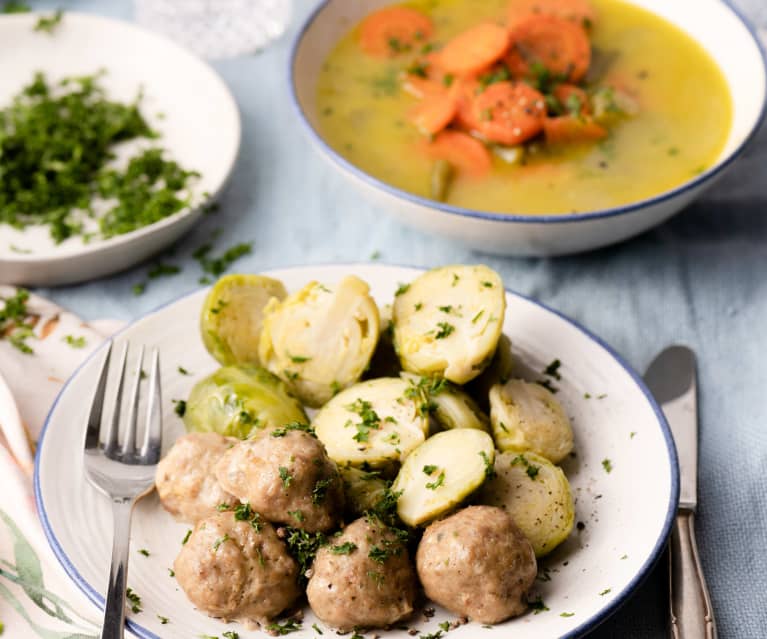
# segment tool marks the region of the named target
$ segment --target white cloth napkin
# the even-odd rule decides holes
[[[0,626],[3,630],[2,639],[95,639],[98,634],[98,613],[81,592],[75,588],[55,558],[46,541],[35,507],[31,479],[30,455],[25,455],[25,446],[31,452],[42,430],[47,413],[65,381],[93,350],[120,327],[121,323],[112,321],[85,323],[76,316],[39,297],[32,295],[27,306],[36,319],[33,337],[27,341],[34,352],[26,355],[5,340],[0,340],[0,388],[5,383],[11,393],[0,392]],[[7,298],[15,292],[14,288],[0,286],[0,298]]]

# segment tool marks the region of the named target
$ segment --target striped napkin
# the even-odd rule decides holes
[[[86,323],[76,316],[39,297],[31,295],[27,304],[34,327],[34,336],[26,340],[33,353],[24,353],[10,344],[8,340],[0,339],[0,626],[2,639],[96,639],[99,632],[98,614],[82,593],[73,586],[49,548],[36,512],[32,487],[32,455],[48,411],[65,381],[93,350],[120,327],[120,323],[111,321]],[[0,286],[0,299],[11,297],[16,291],[13,287]]]

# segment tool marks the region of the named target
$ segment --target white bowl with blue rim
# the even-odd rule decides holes
[[[662,556],[678,506],[679,472],[673,439],[665,418],[640,377],[610,347],[578,324],[536,301],[509,291],[503,329],[512,341],[517,374],[535,381],[555,358],[561,361],[557,396],[572,420],[576,453],[562,464],[574,492],[577,527],[563,544],[539,563],[541,577],[530,592],[531,599],[541,598],[549,610],[525,615],[485,629],[472,622],[449,632],[450,639],[499,638],[533,639],[581,636],[594,629],[626,601]],[[103,348],[96,351],[68,381],[51,410],[38,445],[34,478],[36,502],[47,539],[70,578],[98,608],[103,608],[111,546],[112,522],[109,501],[89,484],[83,476],[82,449],[88,407],[103,356]],[[265,636],[206,616],[189,602],[169,572],[189,525],[174,521],[153,493],[137,505],[133,521],[128,585],[142,598],[143,612],[128,612],[129,630],[143,639],[181,639],[236,631],[242,639]],[[194,383],[219,367],[203,347],[197,319],[207,290],[201,290],[173,302],[137,320],[115,337],[117,349],[125,341],[161,349],[165,451],[185,429],[175,412],[173,400],[186,398]],[[291,292],[313,279],[332,285],[352,273],[368,282],[375,300],[382,305],[392,300],[399,284],[416,278],[421,270],[373,264],[298,267],[265,273],[282,280]],[[457,617],[438,607],[428,620],[419,612],[406,624],[422,635],[438,632],[439,624]],[[289,635],[298,639],[317,639],[311,624],[317,623],[325,636],[336,636],[307,609],[301,631]],[[384,639],[410,639],[406,628],[376,632]],[[179,374],[179,365],[191,374]]]
[[[289,64],[290,84],[294,107],[311,140],[323,156],[386,211],[402,222],[427,232],[445,236],[485,252],[508,255],[554,256],[589,250],[625,240],[661,223],[688,205],[730,168],[752,138],[764,116],[767,97],[767,58],[754,30],[736,8],[721,0],[628,0],[672,22],[699,42],[721,68],[733,99],[733,122],[726,142],[717,160],[708,170],[673,189],[628,205],[576,214],[537,215],[533,216],[510,213],[493,213],[452,206],[406,192],[375,178],[353,164],[332,148],[321,134],[316,99],[316,85],[321,66],[335,44],[350,28],[372,10],[391,4],[391,0],[325,0],[308,18],[296,37]]]

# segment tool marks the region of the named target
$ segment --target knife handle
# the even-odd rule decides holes
[[[717,633],[712,606],[698,554],[694,528],[694,513],[690,510],[679,510],[671,537],[669,557],[670,597],[670,616],[671,636],[675,639],[717,639]]]

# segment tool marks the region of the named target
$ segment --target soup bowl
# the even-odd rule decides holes
[[[423,231],[448,237],[485,252],[508,255],[533,256],[555,256],[594,249],[630,238],[666,220],[690,203],[729,169],[753,137],[764,115],[767,96],[767,58],[754,30],[734,7],[720,0],[629,0],[632,4],[647,10],[675,25],[698,42],[720,67],[732,98],[732,124],[725,143],[716,161],[705,171],[674,188],[626,205],[571,214],[527,215],[514,212],[498,213],[454,206],[412,194],[377,179],[346,159],[329,144],[321,132],[316,96],[318,79],[322,64],[340,38],[369,12],[390,4],[393,0],[324,0],[308,18],[295,39],[289,64],[290,86],[295,110],[309,137],[324,158],[365,192],[368,197],[397,219]]]

